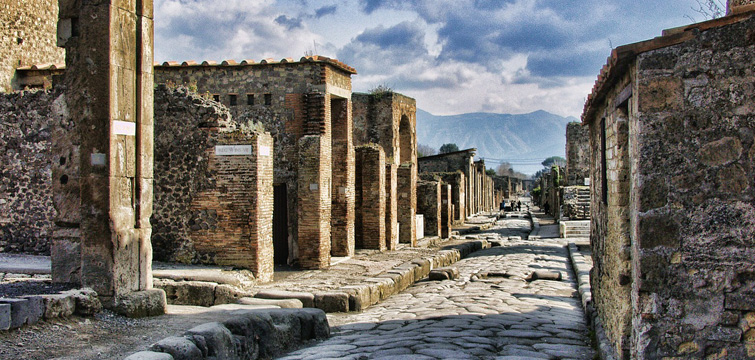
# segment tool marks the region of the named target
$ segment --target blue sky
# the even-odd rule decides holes
[[[698,5],[694,0],[322,0],[155,0],[155,61],[254,59],[291,57],[297,60],[309,52],[334,57],[356,68],[359,74],[352,77],[354,91],[366,91],[378,85],[386,85],[417,100],[418,106],[438,116],[471,112],[526,113],[541,109],[560,115],[578,117],[599,71],[613,47],[658,36],[665,29],[704,20],[692,7]]]

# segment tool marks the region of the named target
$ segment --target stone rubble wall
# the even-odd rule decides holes
[[[55,215],[53,204],[52,182],[53,162],[49,152],[53,141],[54,124],[61,121],[63,111],[59,103],[60,92],[37,91],[0,94],[0,173],[0,252],[20,252],[30,254],[49,255],[54,227],[53,219]],[[68,181],[67,177],[55,180],[64,182]]]
[[[576,122],[567,124],[566,135],[566,186],[587,185],[584,180],[589,177],[590,166],[589,159],[589,131],[588,127]]]
[[[0,47],[0,92],[12,92],[16,79],[15,71],[18,67],[44,63],[64,63],[64,49],[56,47],[56,36],[58,16],[58,1],[40,0],[0,0],[0,39],[3,43]]]

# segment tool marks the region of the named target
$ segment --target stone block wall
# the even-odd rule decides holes
[[[590,125],[592,175],[592,210],[591,239],[595,264],[591,276],[594,303],[614,351],[622,359],[645,359],[672,358],[744,359],[755,357],[755,258],[752,251],[755,187],[753,163],[755,144],[751,135],[755,118],[754,62],[755,56],[755,17],[750,13],[702,24],[700,28],[670,35],[660,40],[642,44],[646,50],[629,59],[620,59],[627,64],[601,92],[600,102],[586,109],[585,121]]]
[[[466,221],[465,202],[465,179],[464,174],[460,171],[450,173],[438,173],[438,174],[443,182],[451,186],[451,194],[450,201],[453,208],[452,219],[452,224],[462,224]]]
[[[56,32],[58,16],[58,1],[38,0],[27,0],[23,1],[3,0],[0,4],[0,36],[3,44],[0,48],[0,92],[9,92],[13,90],[16,80],[15,69],[25,66],[44,63],[54,63],[59,64],[64,62],[65,51],[56,46]]]
[[[420,173],[439,173],[461,171],[464,176],[465,182],[464,196],[465,212],[466,217],[476,213],[476,203],[478,184],[478,177],[474,168],[474,158],[476,149],[468,149],[457,152],[436,155],[424,157],[418,159]]]
[[[65,109],[61,105],[60,92],[35,91],[0,94],[0,174],[0,252],[17,252],[31,254],[49,255],[53,236],[55,211],[53,206],[52,175],[54,165],[49,152],[54,139],[55,125],[62,122]],[[68,177],[59,177],[57,181],[67,183]],[[61,158],[57,163],[66,162],[67,158]]]
[[[637,116],[630,117],[631,200],[629,208],[632,219],[632,248],[634,303],[632,353],[639,358],[674,356],[733,358],[755,358],[755,275],[755,167],[755,142],[750,134],[755,128],[755,17],[751,15],[745,20],[705,31],[685,43],[644,53],[637,58]]]
[[[356,248],[375,249],[383,251],[387,248],[386,242],[385,219],[386,198],[385,173],[385,155],[381,146],[374,145],[364,145],[356,147],[356,222],[355,226],[356,234]]]
[[[429,181],[427,180],[420,180],[417,184],[417,213],[424,215],[424,236],[441,236],[442,232],[441,226],[442,224],[442,211],[441,206],[442,202],[441,195],[441,182],[436,180]]]
[[[566,135],[566,186],[587,185],[584,180],[589,177],[590,166],[589,159],[589,131],[588,127],[576,122],[567,124]]]

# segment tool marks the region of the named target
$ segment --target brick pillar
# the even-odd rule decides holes
[[[331,121],[331,130],[332,188],[331,229],[332,255],[337,256],[353,256],[355,247],[355,200],[354,196],[355,166],[351,109],[350,100],[342,98],[336,98],[331,95],[330,107]]]
[[[356,148],[356,167],[357,171],[356,196],[359,205],[357,217],[358,220],[356,238],[357,247],[368,249],[386,250],[385,223],[385,155],[383,149],[376,145],[365,145]]]
[[[60,0],[58,44],[66,47],[66,99],[72,118],[81,132],[79,153],[81,220],[81,284],[97,291],[104,305],[128,316],[144,316],[162,314],[166,308],[164,291],[152,289],[151,263],[152,259],[150,215],[152,211],[153,163],[153,29],[151,0],[80,2],[72,0]]]
[[[298,145],[299,158],[298,181],[298,235],[299,265],[305,269],[318,269],[330,267],[331,238],[331,223],[330,162],[329,156],[322,156],[324,151],[329,151],[329,147],[322,143],[323,138],[318,135],[308,135],[300,138]]]
[[[385,191],[386,195],[385,200],[385,231],[386,245],[388,250],[396,250],[398,246],[399,240],[397,214],[397,204],[398,200],[397,195],[397,171],[398,167],[394,164],[387,164],[385,168]]]
[[[399,239],[400,243],[406,243],[416,247],[416,221],[415,217],[417,209],[417,181],[416,164],[406,163],[401,165],[398,169],[398,221],[400,226],[399,233]]]
[[[441,186],[441,219],[440,223],[441,227],[441,231],[440,236],[443,238],[448,238],[450,237],[453,212],[453,206],[451,200],[451,185],[443,183]]]
[[[441,183],[438,181],[423,181],[418,181],[417,188],[417,213],[424,215],[424,232],[425,236],[441,236]]]

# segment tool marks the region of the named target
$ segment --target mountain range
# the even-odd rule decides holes
[[[566,126],[569,122],[578,121],[576,117],[564,117],[541,110],[526,114],[471,113],[446,116],[436,116],[418,108],[417,113],[417,143],[429,146],[437,150],[442,144],[455,143],[460,149],[477,148],[477,157],[485,159],[487,168],[496,169],[503,160],[511,163],[514,170],[528,174],[533,174],[542,168],[541,162],[551,156],[565,156],[565,142]]]

